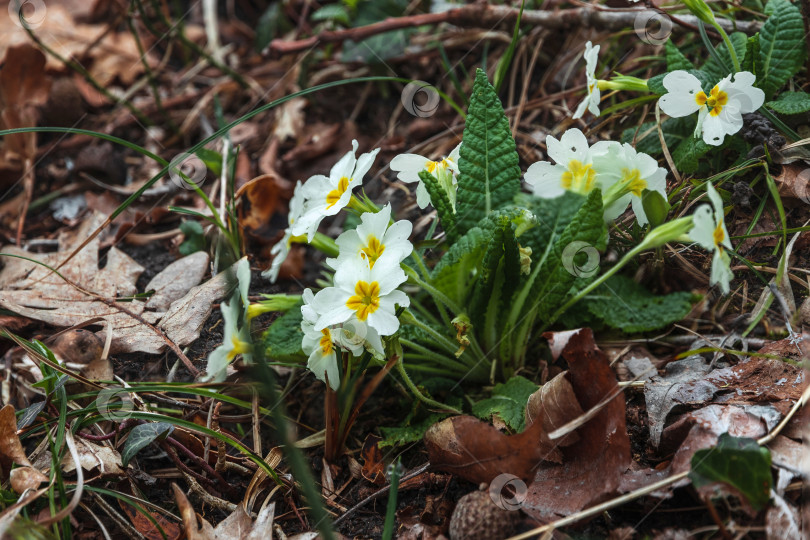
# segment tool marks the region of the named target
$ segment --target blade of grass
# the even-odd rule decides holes
[[[398,486],[401,473],[401,467],[400,460],[398,459],[391,467],[390,488],[382,537],[383,540],[391,540],[393,537],[395,522],[396,511],[398,490]]]

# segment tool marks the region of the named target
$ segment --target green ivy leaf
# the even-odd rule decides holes
[[[539,387],[531,381],[521,376],[511,377],[506,383],[499,383],[493,389],[491,397],[473,404],[472,409],[473,414],[484,420],[490,420],[494,416],[500,417],[506,425],[517,432],[523,431],[525,424],[525,408],[529,398]]]
[[[766,99],[771,97],[802,67],[805,55],[804,36],[804,25],[800,10],[788,0],[769,0],[766,10],[771,13],[760,31],[759,46],[759,69],[757,86],[765,92]]]
[[[447,237],[448,243],[453,244],[457,239],[458,231],[456,225],[456,215],[451,203],[446,192],[440,185],[438,180],[430,173],[426,171],[420,171],[419,176],[426,188],[430,197],[431,203],[436,210],[442,227]]]
[[[728,485],[739,491],[748,501],[755,510],[761,510],[768,505],[772,486],[771,465],[771,455],[767,448],[759,446],[753,438],[737,438],[725,433],[720,436],[718,444],[715,448],[698,450],[692,458],[689,476],[696,488],[717,482]]]
[[[273,360],[285,360],[298,359],[302,353],[301,346],[303,335],[301,328],[302,316],[300,306],[304,303],[300,302],[299,303],[277,319],[272,323],[264,334],[263,339],[266,349],[266,353],[267,357]]]
[[[723,61],[723,65],[719,64],[714,55],[710,56],[709,60],[700,68],[709,75],[712,83],[716,83],[733,72],[733,63],[728,49],[725,43],[721,42],[715,48],[718,57]],[[747,35],[741,32],[734,32],[729,37],[739,61],[743,62],[745,56],[748,39]]]
[[[122,463],[125,467],[129,462],[139,451],[158,439],[163,439],[171,434],[174,428],[172,424],[164,422],[152,422],[135,426],[130,432],[121,453]]]
[[[630,278],[622,275],[614,275],[583,300],[590,312],[611,327],[616,328],[628,333],[644,332],[664,327],[685,317],[691,311],[693,295],[687,292],[677,292],[661,296],[652,295],[647,289]]]
[[[493,211],[510,202],[520,190],[520,177],[519,158],[506,116],[493,86],[489,83],[483,70],[477,69],[476,76],[465,126],[460,154],[456,215],[459,232],[463,233],[476,226],[479,221]]]
[[[800,91],[794,92],[784,92],[780,94],[777,100],[766,103],[766,106],[778,113],[788,115],[798,114],[810,111],[810,94]]]

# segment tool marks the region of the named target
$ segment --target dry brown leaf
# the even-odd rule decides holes
[[[264,237],[270,229],[270,220],[278,208],[280,195],[280,188],[278,175],[274,173],[269,173],[257,177],[249,181],[240,191],[243,194],[240,223],[252,236]]]
[[[47,102],[50,80],[45,74],[45,55],[30,44],[24,43],[7,49],[5,56],[0,63],[0,129],[13,129],[37,126],[37,107]],[[20,209],[27,207],[34,180],[32,163],[36,156],[36,132],[15,134],[4,137],[0,145],[0,185],[16,181],[24,172],[24,182],[26,197],[22,205],[12,209],[15,215],[19,215]]]
[[[116,298],[132,296],[137,293],[136,280],[144,269],[115,246],[107,252],[105,268],[99,269],[98,251],[100,240],[97,236],[72,259],[59,270],[62,275],[92,294],[80,291],[43,266],[20,258],[4,257],[4,266],[0,272],[0,306],[20,315],[61,327],[75,326],[95,317],[105,318],[112,327],[111,353],[131,352],[160,353],[167,345],[166,341],[143,321],[156,326],[170,339],[179,346],[185,346],[198,338],[204,322],[211,313],[213,303],[224,296],[233,287],[224,271],[202,285],[193,287],[192,277],[203,277],[198,268],[185,274],[182,289],[191,288],[185,295],[173,301],[166,314],[147,310],[143,301],[113,302]],[[104,222],[104,215],[95,213],[74,232],[59,234],[59,252],[44,254],[33,254],[13,246],[3,247],[2,252],[37,260],[51,267],[56,267],[94,230]],[[184,270],[182,265],[169,269],[168,276]],[[169,300],[177,296],[179,289],[165,295],[164,300]],[[199,263],[203,256],[190,256]],[[105,337],[105,329],[98,335]]]
[[[290,99],[277,109],[277,121],[274,130],[274,135],[282,142],[289,138],[297,140],[304,127],[304,114],[303,110],[307,104],[307,100],[301,97]]]
[[[187,497],[177,485],[173,483],[172,487],[181,515],[188,540],[266,540],[272,538],[272,531],[275,509],[274,503],[268,505],[260,511],[255,523],[245,511],[241,504],[224,520],[214,528],[209,522],[200,517],[198,523],[198,518]]]
[[[363,462],[361,473],[364,478],[373,484],[384,485],[387,481],[385,474],[385,465],[383,461],[383,454],[378,445],[381,438],[373,434],[368,434],[363,444],[360,455]]]
[[[563,458],[561,465],[545,463],[539,467],[533,483],[529,487],[522,509],[533,518],[546,522],[563,517],[604,500],[618,491],[622,475],[631,464],[629,439],[625,422],[625,397],[619,390],[615,376],[604,353],[596,346],[592,331],[588,328],[565,332],[546,333],[553,355],[559,355],[567,361],[570,369],[563,374],[570,382],[580,406],[586,412],[598,407],[597,413],[577,429],[579,439],[576,443],[561,449]]]
[[[155,524],[140,511],[136,510],[133,506],[118,498],[119,506],[129,519],[134,527],[149,540],[164,540],[164,537]],[[183,534],[180,526],[176,523],[167,519],[164,515],[142,507],[141,510],[149,513],[150,515],[164,531],[166,540],[179,540]]]
[[[41,41],[63,58],[69,58],[89,66],[90,75],[104,87],[116,78],[128,87],[142,74],[144,69],[134,36],[126,31],[121,32],[109,31],[108,24],[89,24],[77,23],[69,8],[56,2],[28,2],[29,6],[34,5],[41,6],[43,12],[32,14],[28,17],[32,27]],[[30,38],[19,22],[6,15],[9,2],[4,0],[0,4],[3,15],[0,19],[0,56],[13,45],[31,42]],[[47,68],[54,71],[64,69],[62,62],[55,57],[49,55],[47,59]],[[145,58],[151,67],[156,67],[158,62],[153,53],[147,52]]]
[[[146,291],[155,290],[154,294],[150,297],[146,304],[146,309],[158,311],[165,311],[169,309],[172,303],[182,298],[195,286],[201,282],[206,272],[210,258],[204,251],[198,251],[171,263],[153,278],[145,287]]]
[[[10,476],[10,483],[13,489],[16,493],[21,494],[27,490],[36,490],[44,482],[48,482],[49,478],[44,474],[35,468],[28,466],[23,466],[12,469]]]
[[[566,377],[558,375],[534,392],[529,398],[526,409],[526,419],[527,425],[536,421],[542,422],[545,431],[549,433],[563,426],[584,413],[576,397],[573,387]],[[557,442],[560,447],[568,446],[580,439],[576,432],[572,432],[559,439]]]
[[[15,411],[12,405],[6,405],[0,411],[0,477],[4,481],[9,478],[12,464],[27,466],[32,466],[24,450],[17,434],[17,427]]]
[[[777,185],[780,196],[784,202],[798,204],[800,205],[810,203],[810,165],[802,161],[787,164],[782,166],[782,172],[773,178]]]
[[[122,476],[125,474],[122,468],[122,459],[120,453],[110,446],[100,445],[85,439],[77,438],[76,443],[79,459],[82,469],[89,472],[95,470],[102,476]],[[75,471],[76,464],[68,453],[63,459],[61,464],[63,472],[68,473]]]

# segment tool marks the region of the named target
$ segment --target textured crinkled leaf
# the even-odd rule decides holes
[[[566,192],[559,197],[552,199],[539,198],[530,195],[522,194],[517,198],[517,202],[525,207],[535,215],[536,225],[522,234],[519,239],[521,246],[532,248],[532,268],[538,262],[542,261],[543,255],[546,251],[549,244],[553,245],[556,240],[568,225],[585,202],[586,198],[578,193]]]
[[[684,318],[691,311],[693,295],[687,292],[677,292],[661,296],[656,296],[630,278],[622,275],[614,275],[583,300],[589,311],[610,326],[628,332],[643,332],[661,328]]]
[[[431,203],[436,210],[442,227],[450,244],[454,243],[457,239],[458,235],[455,212],[445,190],[439,184],[437,179],[430,173],[426,171],[420,171],[419,176],[426,188],[431,199]]]
[[[700,69],[707,73],[711,79],[711,83],[716,83],[734,71],[733,64],[728,48],[724,42],[716,44],[715,51],[718,57],[723,61],[722,66],[712,54],[706,62]],[[748,40],[747,35],[741,32],[734,32],[729,37],[739,61],[743,62],[746,54],[747,42]]]
[[[525,410],[529,397],[538,389],[538,385],[520,375],[511,378],[505,383],[499,383],[493,388],[491,397],[473,404],[472,411],[475,416],[484,420],[490,420],[493,416],[497,416],[504,421],[508,427],[518,432],[523,431],[525,424]]]
[[[132,458],[141,450],[159,438],[164,438],[170,434],[174,429],[174,425],[164,422],[151,422],[135,426],[130,432],[121,453],[122,464],[126,466]]]
[[[759,66],[759,55],[760,51],[759,44],[759,35],[758,33],[747,38],[745,58],[741,64],[742,71],[748,71],[758,76]]]
[[[520,177],[519,158],[506,116],[494,88],[487,80],[485,72],[478,68],[463,135],[463,143],[460,151],[458,188],[456,210],[457,225],[460,233],[466,232],[492,211],[510,202],[520,190]]]
[[[538,316],[542,319],[546,319],[560,307],[570,295],[569,291],[578,277],[563,264],[563,253],[572,242],[581,242],[596,249],[604,248],[606,226],[603,218],[602,197],[600,189],[595,189],[590,194],[559,237],[543,263],[537,270],[537,275],[532,285],[530,304],[524,307],[524,311],[532,308],[536,303]]]
[[[798,114],[810,111],[810,94],[800,91],[795,92],[784,92],[774,101],[769,102],[765,105],[778,113],[788,115]]]
[[[683,55],[680,50],[670,39],[665,43],[665,50],[667,67],[667,71],[682,70],[690,70],[695,69],[694,64]]]
[[[804,36],[804,26],[800,9],[787,0],[770,0],[767,5],[770,15],[760,31],[759,46],[759,69],[757,85],[765,92],[766,98],[773,96],[803,65],[805,55]]]
[[[458,239],[442,257],[432,271],[431,282],[433,286],[437,288],[455,302],[460,303],[466,300],[475,282],[477,269],[483,254],[488,238],[491,234],[484,231],[478,227],[474,227]]]
[[[302,316],[300,307],[303,303],[301,302],[273,322],[264,334],[263,340],[267,357],[275,361],[292,359],[297,357],[302,354],[301,346],[303,337],[303,333],[301,329]]]
[[[771,464],[771,456],[768,449],[757,444],[756,440],[749,438],[737,438],[723,432],[719,439],[718,445],[714,448],[699,450],[692,456],[690,477],[696,489],[717,482],[731,486],[743,495],[755,510],[761,510],[768,505],[772,485]]]
[[[673,160],[677,168],[681,173],[690,174],[695,173],[698,169],[700,158],[707,154],[712,147],[704,142],[702,139],[691,136],[684,139],[675,149],[672,153]]]

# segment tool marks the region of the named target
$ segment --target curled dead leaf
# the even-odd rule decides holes
[[[12,469],[10,476],[10,483],[13,489],[16,493],[21,494],[27,490],[34,490],[38,488],[42,482],[48,482],[48,476],[33,467],[25,466]]]
[[[15,411],[13,406],[9,404],[0,409],[0,477],[4,481],[9,478],[12,464],[27,466],[31,466],[17,434],[17,427]]]

